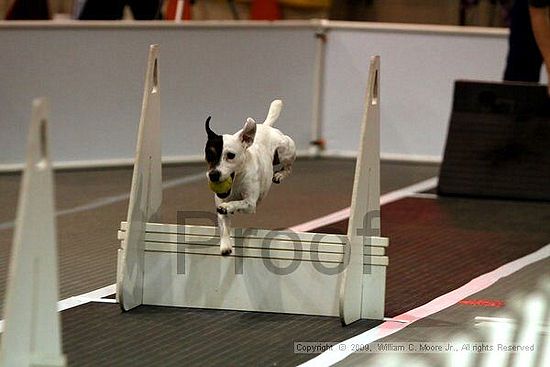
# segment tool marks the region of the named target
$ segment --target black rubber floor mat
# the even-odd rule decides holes
[[[393,317],[429,302],[439,296],[460,287],[476,277],[537,250],[550,242],[550,228],[547,224],[550,220],[550,203],[510,201],[462,199],[430,199],[409,198],[385,205],[381,208],[382,234],[391,240],[388,249],[389,263],[387,274],[385,313],[387,317]],[[345,233],[347,226],[347,220],[315,230],[320,232]]]
[[[467,81],[457,81],[455,85],[454,100],[444,156],[439,179],[438,195],[450,195],[539,200],[550,200],[550,98],[548,98],[546,86],[522,83],[491,83]]]
[[[476,317],[501,317],[505,314],[508,318],[519,320],[522,316],[515,306],[524,302],[525,296],[540,286],[542,278],[541,276],[550,274],[550,257],[529,265],[514,273],[500,279],[494,284],[468,297],[468,299],[502,301],[503,306],[476,305],[459,303],[422,319],[392,335],[380,339],[375,343],[382,343],[387,345],[413,341],[432,342],[456,340],[457,335],[469,335],[468,339],[474,341],[478,345],[483,342],[489,343],[488,331],[491,329],[483,324],[477,325]],[[378,359],[380,353],[355,353],[331,367],[383,366]],[[423,360],[426,366],[448,366],[448,353],[423,353],[410,356]],[[482,366],[481,355],[489,356],[485,353],[478,353],[474,360],[473,366]],[[540,346],[534,347],[538,351],[542,350],[546,340],[540,340]],[[539,363],[534,366],[543,367],[544,363]],[[505,363],[501,365],[509,365]]]
[[[379,324],[379,321],[362,320],[343,328],[338,318],[279,314],[146,306],[141,306],[129,312],[122,313],[117,304],[91,303],[62,312],[63,338],[63,347],[70,365],[79,367],[124,366],[134,367],[175,366],[295,366],[312,358],[317,355],[294,353],[294,342],[338,342],[354,336]]]
[[[117,304],[91,303],[62,312],[64,350],[71,366],[294,366],[313,358],[316,354],[294,354],[294,342],[338,342],[350,338],[378,325],[379,321],[362,320],[343,328],[338,318],[280,314],[146,306],[142,306],[123,314]],[[388,316],[394,316],[423,304],[442,294],[458,287],[477,276],[533,251],[550,242],[550,230],[546,224],[550,218],[550,204],[529,202],[457,199],[420,199],[410,198],[382,206],[382,234],[390,238],[386,309]],[[323,229],[333,232],[344,232],[347,224],[343,222]]]

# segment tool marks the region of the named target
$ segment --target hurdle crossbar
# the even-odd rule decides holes
[[[157,223],[161,197],[159,92],[158,74],[158,47],[152,46],[150,50],[131,194],[127,221],[121,223],[118,235],[121,245],[118,256],[117,297],[123,310],[129,310],[141,304],[304,314],[330,316],[339,316],[345,325],[362,318],[382,319],[384,315],[385,281],[388,258],[385,251],[389,240],[380,236],[379,207],[379,57],[374,57],[371,61],[365,113],[363,120],[360,154],[357,161],[350,224],[346,235],[327,234],[255,229],[232,229],[231,237],[234,244],[234,253],[227,258],[219,254],[219,235],[217,227]]]

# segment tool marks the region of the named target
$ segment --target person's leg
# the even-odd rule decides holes
[[[150,20],[161,19],[161,12],[162,0],[129,0],[128,3],[130,7],[135,20]]]
[[[79,20],[118,20],[122,19],[123,15],[123,11],[125,4],[125,0],[87,0],[79,16]]]
[[[540,77],[540,72],[542,64],[542,57],[533,34],[531,26],[528,4],[528,0],[516,0],[511,10],[510,17],[510,25],[509,48],[504,76],[504,80],[511,81],[539,82]]]

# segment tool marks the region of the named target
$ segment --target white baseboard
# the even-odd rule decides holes
[[[410,162],[413,163],[421,163],[442,164],[442,157],[434,155],[424,155],[408,154],[390,153],[386,153],[382,152],[380,157],[382,161]]]
[[[381,161],[409,162],[412,163],[420,163],[441,164],[442,160],[442,157],[433,155],[421,155],[411,154],[391,153],[387,153],[381,152],[380,157]],[[357,151],[347,150],[325,150],[321,155],[322,157],[331,158],[347,158],[354,159],[357,155]]]
[[[122,167],[131,167],[134,163],[134,158],[117,158],[115,159],[85,160],[69,161],[58,161],[52,163],[54,170],[89,169]],[[163,164],[173,164],[196,163],[200,163],[204,162],[204,155],[179,155],[177,156],[164,156],[162,159]],[[12,163],[10,164],[0,164],[0,173],[14,173],[22,171],[24,167],[24,163]],[[301,158],[307,157],[311,157],[314,155],[308,150],[297,151],[297,156]]]

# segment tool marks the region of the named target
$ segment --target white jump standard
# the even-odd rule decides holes
[[[35,99],[33,103],[31,124],[27,141],[27,156],[19,198],[5,304],[5,321],[0,350],[0,367],[66,367],[66,358],[62,353],[61,330],[59,316],[57,309],[58,291],[57,241],[55,221],[53,175],[49,154],[47,133],[48,105],[44,99]]]
[[[389,262],[384,250],[388,245],[387,238],[380,237],[379,216],[379,57],[374,58],[371,62],[359,156],[356,167],[350,222],[347,235],[322,234],[246,229],[232,229],[230,234],[234,247],[232,256],[222,256],[219,252],[219,230],[213,226],[199,226],[156,223],[161,209],[161,166],[158,66],[158,47],[153,45],[150,50],[127,223],[122,222],[119,234],[121,245],[118,255],[117,297],[123,310],[129,310],[141,304],[335,316],[339,316],[345,325],[362,318],[383,319],[384,312],[386,268]]]

